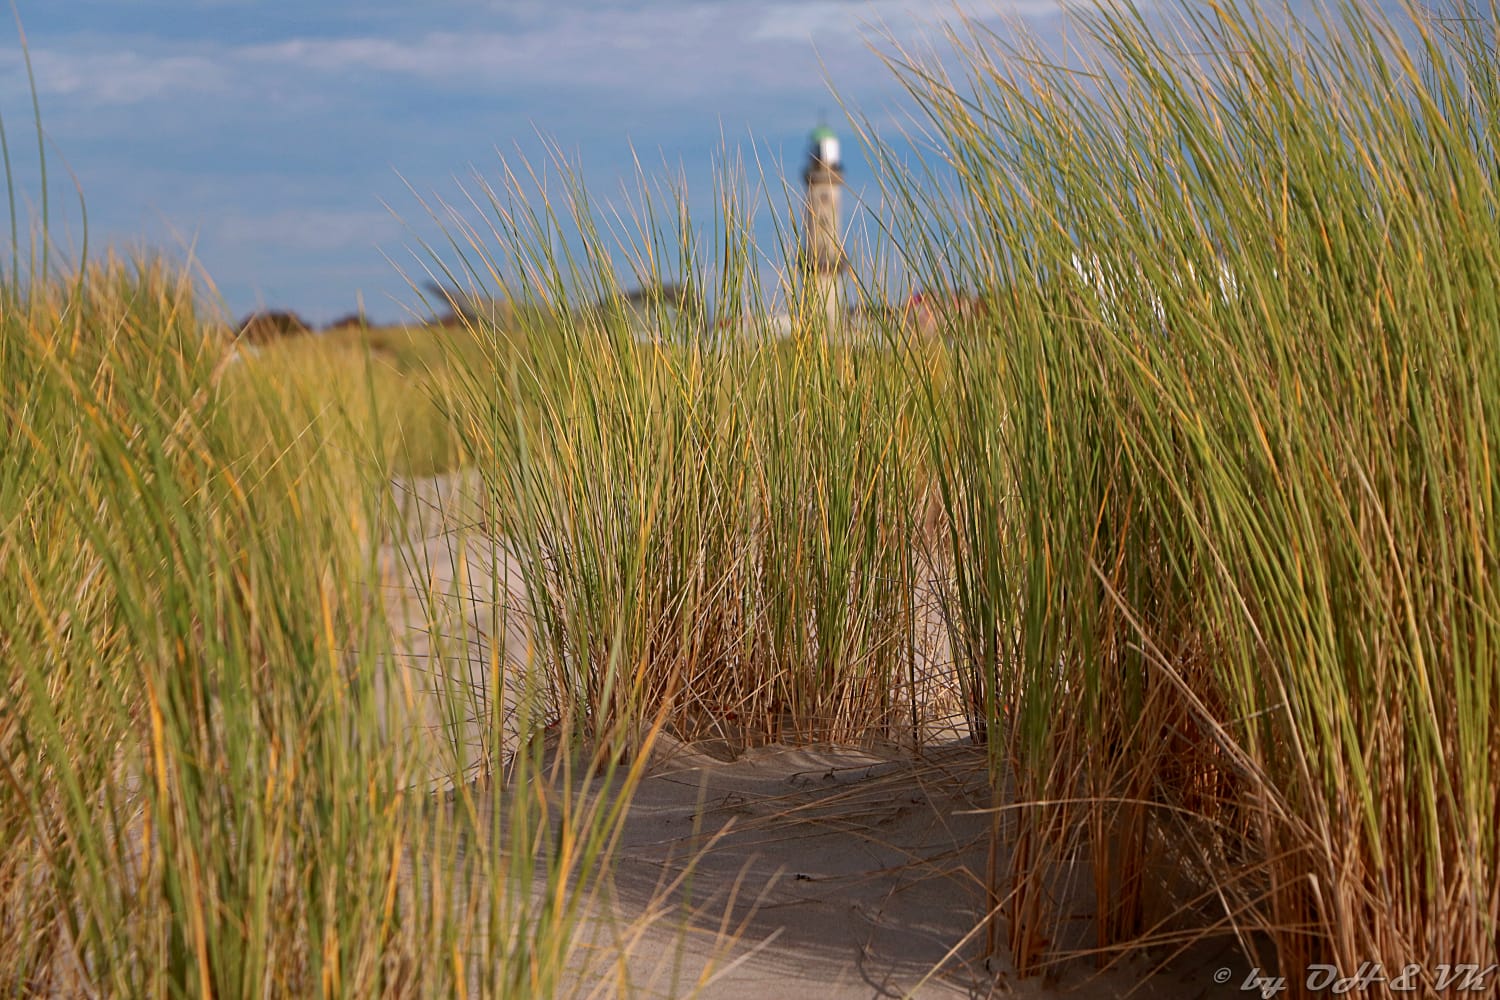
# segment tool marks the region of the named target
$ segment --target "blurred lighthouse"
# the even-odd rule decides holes
[[[806,303],[810,314],[815,311],[824,315],[830,331],[839,329],[843,318],[843,279],[848,267],[841,239],[840,212],[843,171],[839,140],[829,127],[821,125],[811,133],[807,165],[804,172],[806,215],[802,251],[802,266]]]

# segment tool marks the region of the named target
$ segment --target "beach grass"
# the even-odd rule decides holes
[[[1104,963],[1149,947],[1160,960],[1216,935],[1305,992],[1308,967],[1415,969],[1416,991],[1436,996],[1440,967],[1500,961],[1500,671],[1495,420],[1500,417],[1500,241],[1496,8],[1446,20],[1346,4],[1301,17],[1244,6],[1093,9],[1062,54],[962,21],[931,51],[882,48],[917,111],[918,133],[896,141],[857,117],[896,265],[850,287],[855,311],[840,330],[799,294],[795,226],[757,246],[753,220],[773,186],[726,164],[711,221],[690,219],[680,187],[644,188],[629,212],[599,206],[570,169],[513,164],[460,194],[431,271],[507,307],[451,328],[338,331],[230,359],[188,273],[157,261],[116,259],[5,283],[0,338],[6,461],[0,471],[0,933],[0,989],[121,994],[551,995],[575,981],[574,932],[658,734],[741,749],[771,742],[923,748],[958,733],[988,749],[995,841],[977,938],[1028,976],[1083,956]],[[504,794],[459,785],[441,806],[425,792],[386,691],[399,657],[375,582],[393,518],[389,482],[462,466],[475,470],[486,498],[482,532],[519,568],[536,701],[522,728],[551,728],[581,775],[620,772],[624,791],[583,801],[537,794],[548,761],[518,752]],[[641,312],[631,291],[686,280],[703,295]],[[922,327],[887,307],[913,287],[946,304]],[[490,727],[515,726],[492,695]]]
[[[617,796],[539,795],[541,758],[523,753],[511,762],[521,792],[480,795],[468,783],[435,798],[421,749],[405,734],[397,651],[387,622],[377,555],[392,520],[390,478],[403,456],[376,424],[395,391],[366,366],[344,363],[342,387],[328,389],[337,358],[316,369],[322,394],[300,393],[273,360],[239,363],[206,333],[192,276],[159,262],[110,259],[8,292],[3,321],[5,464],[0,476],[3,688],[0,692],[0,906],[7,945],[0,952],[0,989],[8,995],[389,995],[556,993],[573,957],[571,939],[620,815]]]
[[[925,273],[980,296],[986,320],[953,341],[954,407],[933,407],[954,542],[965,671],[982,682],[998,764],[1018,804],[1011,868],[995,877],[1006,937],[1020,968],[1042,968],[1063,919],[1049,885],[1080,853],[1092,862],[1099,955],[1151,939],[1182,941],[1181,914],[1162,914],[1151,873],[1193,871],[1201,930],[1231,928],[1305,991],[1308,967],[1419,969],[1411,985],[1434,992],[1440,966],[1496,961],[1496,663],[1493,653],[1494,481],[1496,190],[1493,6],[1454,20],[1340,4],[1299,17],[1244,6],[1178,7],[1167,17],[1111,6],[1083,16],[1077,52],[1049,54],[974,26],[949,35],[956,60],[901,52],[892,58],[957,180],[951,200],[892,168],[887,192],[904,204]]]

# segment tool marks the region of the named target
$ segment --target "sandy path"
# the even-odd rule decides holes
[[[676,961],[653,964],[642,954],[631,964],[641,996],[678,996],[706,980],[704,997],[764,996],[773,987],[786,995],[842,997],[901,996],[923,984],[920,996],[987,996],[995,977],[967,964],[978,948],[947,954],[972,928],[972,915],[982,911],[987,818],[968,811],[985,799],[983,761],[969,748],[944,751],[921,763],[841,749],[766,747],[725,763],[670,744],[633,800],[616,866],[616,906],[626,914],[648,904],[660,887],[690,870],[695,892],[675,894],[683,909],[662,922],[657,949]],[[739,939],[727,950],[714,937],[726,918]],[[680,926],[689,929],[679,955],[669,934]]]
[[[1171,971],[1153,972],[1146,963],[1100,975],[1085,965],[1047,983],[1017,979],[1004,960],[982,960],[977,939],[962,945],[984,907],[983,887],[991,822],[985,762],[974,748],[955,742],[929,750],[921,760],[849,749],[766,747],[723,760],[665,739],[631,804],[617,854],[611,893],[585,920],[576,993],[584,996],[813,998],[1044,996],[1177,998],[1237,996],[1245,965],[1229,948],[1198,949]],[[400,641],[406,745],[421,753],[434,787],[451,787],[453,775],[496,766],[520,736],[514,716],[519,700],[508,691],[495,698],[498,678],[523,674],[528,654],[519,574],[503,550],[480,532],[462,530],[478,521],[477,480],[471,476],[397,484],[407,511],[408,541],[384,552],[386,601]],[[1215,986],[1211,973],[1222,964],[1237,972],[1228,986]],[[924,656],[946,653],[946,637],[936,637]],[[1069,881],[1087,885],[1086,872],[1074,872]],[[662,886],[682,883],[663,900]]]
[[[380,686],[395,726],[405,730],[399,743],[415,756],[412,773],[426,774],[433,788],[451,787],[456,775],[466,782],[496,770],[522,737],[518,717],[523,697],[513,679],[527,675],[528,645],[520,570],[500,541],[483,533],[479,479],[472,474],[395,483],[396,502],[402,514],[404,535],[381,548],[381,588],[392,629],[399,671],[394,672],[393,691]]]

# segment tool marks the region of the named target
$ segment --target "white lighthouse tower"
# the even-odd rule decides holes
[[[842,244],[840,222],[840,205],[843,182],[843,170],[839,140],[830,128],[821,125],[811,133],[807,165],[804,172],[806,214],[801,265],[806,302],[810,315],[815,311],[824,315],[830,332],[839,329],[843,321],[843,281],[848,265]]]

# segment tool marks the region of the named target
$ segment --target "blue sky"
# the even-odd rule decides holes
[[[821,115],[842,124],[830,80],[844,101],[879,120],[899,115],[900,91],[869,45],[876,24],[909,41],[961,8],[951,1],[737,0],[439,0],[421,5],[391,0],[308,0],[283,4],[238,0],[18,0],[47,133],[52,200],[64,249],[78,241],[77,212],[67,210],[73,171],[84,191],[91,245],[151,246],[184,257],[189,246],[236,317],[258,306],[291,308],[319,323],[352,310],[360,297],[372,318],[392,321],[419,304],[393,260],[421,278],[408,247],[439,235],[413,193],[461,203],[460,183],[476,173],[498,183],[502,156],[544,158],[544,137],[565,151],[601,203],[634,184],[636,154],[650,174],[680,173],[699,212],[711,207],[715,157],[724,142],[775,171],[800,172],[805,137]],[[11,143],[15,177],[34,201],[38,193],[30,105],[18,34],[0,29],[0,105]],[[993,19],[1022,17],[1046,33],[1059,22],[1054,1],[965,2],[962,9]],[[856,194],[869,177],[851,148],[849,181]]]

